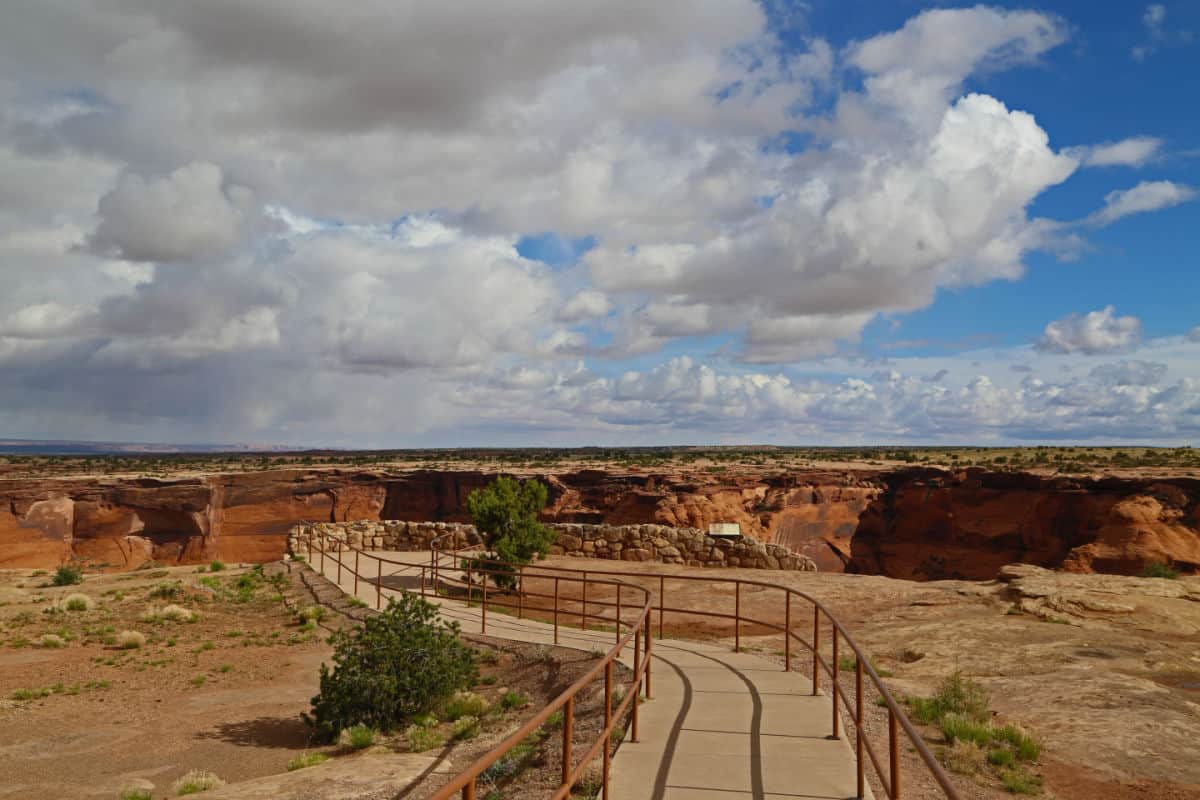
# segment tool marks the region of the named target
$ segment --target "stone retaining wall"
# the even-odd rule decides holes
[[[552,523],[546,526],[557,533],[557,540],[550,550],[553,555],[633,561],[653,561],[697,567],[731,567],[817,571],[812,559],[779,545],[759,542],[750,538],[730,540],[711,537],[696,528],[676,528],[653,524],[619,526],[598,524]],[[428,551],[432,540],[444,536],[438,547],[442,549],[455,549],[482,542],[473,524],[384,520],[296,525],[288,534],[289,553],[305,555],[310,541],[323,539],[330,549],[358,548],[363,550]]]

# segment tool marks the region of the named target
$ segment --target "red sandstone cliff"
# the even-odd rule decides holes
[[[1188,570],[1200,565],[1200,481],[1069,480],[1010,473],[909,470],[893,472],[793,472],[765,477],[627,474],[590,470],[539,476],[551,489],[546,521],[628,524],[649,522],[703,528],[713,521],[737,521],[748,535],[785,545],[814,559],[821,570],[868,572],[913,579],[992,578],[1001,565],[1021,561],[1076,571],[1137,572],[1149,561],[1168,561]],[[386,472],[281,470],[176,480],[0,482],[0,567],[50,567],[74,557],[126,569],[148,561],[192,563],[218,557],[233,561],[269,560],[283,553],[287,531],[295,522],[370,519],[466,521],[463,506],[468,493],[492,479],[482,472]]]

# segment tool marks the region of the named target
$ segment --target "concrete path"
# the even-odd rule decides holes
[[[712,645],[667,638],[653,641],[652,699],[639,707],[639,742],[623,741],[612,763],[610,792],[614,800],[736,800],[740,798],[838,800],[855,796],[856,786],[853,751],[846,737],[830,740],[831,716],[830,697],[811,695],[811,677],[782,671],[780,667],[761,658]],[[486,635],[531,642],[553,643],[553,625],[488,611]],[[581,630],[559,625],[559,645],[587,650],[611,648],[616,634]],[[445,618],[458,620],[467,632],[480,631],[480,609],[458,601],[429,597],[440,604]],[[404,589],[420,590],[417,573],[396,569],[384,575],[385,595]],[[360,580],[358,597],[374,605],[376,587]],[[353,594],[353,578],[343,573],[341,586]],[[324,574],[336,581],[336,566],[327,560]],[[413,553],[384,553],[385,558],[413,558]],[[632,647],[620,659],[632,667]]]

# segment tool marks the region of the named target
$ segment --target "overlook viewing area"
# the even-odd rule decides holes
[[[948,777],[849,633],[818,600],[790,587],[700,570],[656,572],[655,565],[538,562],[511,574],[500,566],[464,568],[461,551],[389,551],[368,551],[318,539],[307,543],[307,563],[349,595],[377,610],[400,591],[416,592],[438,604],[444,618],[459,622],[463,631],[518,641],[575,648],[597,655],[594,668],[471,765],[450,764],[451,778],[429,797],[484,798],[486,770],[558,712],[563,714],[561,780],[553,798],[573,797],[587,769],[600,769],[600,798],[625,800],[724,799],[958,797]],[[604,686],[604,728],[588,746],[572,745],[572,714],[576,697]],[[727,598],[729,608],[672,606],[671,587],[682,581],[707,583],[718,606]],[[732,626],[732,648],[720,637],[702,641],[677,636],[689,618]],[[771,637],[774,650],[764,650],[764,637]],[[754,638],[753,654],[742,642]]]

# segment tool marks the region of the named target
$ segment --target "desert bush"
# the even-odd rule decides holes
[[[153,796],[150,791],[141,789],[126,789],[121,792],[119,796],[119,800],[153,800]]]
[[[989,751],[987,755],[987,759],[990,764],[1000,767],[1012,767],[1016,762],[1016,757],[1013,751],[1007,748],[999,747]]]
[[[209,571],[214,573],[217,572],[222,571],[227,567],[222,561],[213,559],[209,565]]]
[[[911,714],[917,721],[927,724],[938,723],[946,714],[956,714],[971,720],[982,722],[990,718],[988,693],[978,682],[965,677],[961,671],[955,671],[942,681],[934,695],[929,698],[911,697],[907,699]]]
[[[330,756],[324,753],[316,752],[307,752],[299,755],[289,761],[287,767],[288,772],[313,766],[330,760]]]
[[[523,707],[528,703],[528,698],[522,693],[510,690],[505,692],[497,702],[497,708],[501,711],[506,711],[518,708]]]
[[[66,642],[62,636],[50,633],[46,633],[40,639],[40,645],[44,648],[61,648],[66,646]]]
[[[326,610],[323,606],[307,606],[299,610],[297,615],[301,623],[318,622],[325,618]]]
[[[148,598],[169,599],[176,599],[183,595],[183,586],[181,581],[164,581],[156,585],[148,594]]]
[[[465,716],[472,716],[477,717],[483,714],[487,708],[487,702],[480,696],[470,691],[460,691],[455,693],[445,705],[443,714],[447,720],[454,721]]]
[[[411,725],[406,731],[405,735],[411,751],[415,753],[424,752],[444,745],[444,738],[434,729],[417,725]]]
[[[392,730],[416,716],[442,706],[457,691],[471,687],[479,676],[474,652],[460,640],[458,623],[439,621],[437,607],[414,594],[406,593],[392,599],[382,613],[364,620],[363,627],[334,633],[329,639],[334,648],[332,669],[323,663],[320,672],[320,693],[313,699],[310,720],[320,734],[335,740],[342,729],[363,723],[380,730]]]
[[[172,604],[164,607],[157,612],[157,616],[162,619],[177,622],[190,622],[194,617],[194,613],[188,609],[177,605]]]
[[[1042,789],[1042,779],[1026,770],[1019,767],[1001,770],[1000,775],[1001,783],[1006,790],[1014,794],[1033,795],[1040,794]]]
[[[143,647],[146,643],[146,638],[141,632],[130,630],[125,630],[116,635],[116,645],[121,649],[137,649]]]
[[[211,772],[200,770],[191,770],[174,783],[173,789],[176,795],[181,796],[199,793],[221,787],[225,784],[218,776]]]
[[[983,749],[977,743],[961,740],[957,740],[943,753],[943,761],[950,770],[959,774],[971,776],[978,774],[983,768],[985,758]]]
[[[354,750],[360,750],[372,746],[375,742],[378,733],[371,727],[359,724],[342,730],[339,739],[339,744]]]
[[[479,735],[481,728],[479,717],[472,715],[464,715],[455,720],[452,726],[451,735],[451,740],[465,740],[472,739]]]
[[[943,715],[940,721],[940,729],[947,742],[951,744],[961,741],[973,743],[981,747],[986,746],[991,743],[994,731],[989,724],[977,721],[959,713],[951,712]]]
[[[81,570],[74,566],[64,565],[57,568],[51,582],[55,586],[66,586],[79,584],[83,582],[83,575]]]
[[[1041,745],[1032,735],[1015,725],[1010,724],[994,729],[993,736],[995,741],[1010,744],[1017,759],[1023,761],[1036,761],[1041,754]]]
[[[61,607],[65,610],[75,612],[91,611],[95,604],[91,597],[82,593],[73,593],[64,597]]]
[[[1160,562],[1149,562],[1142,571],[1142,577],[1151,578],[1177,579],[1179,575],[1178,571],[1166,563]]]

